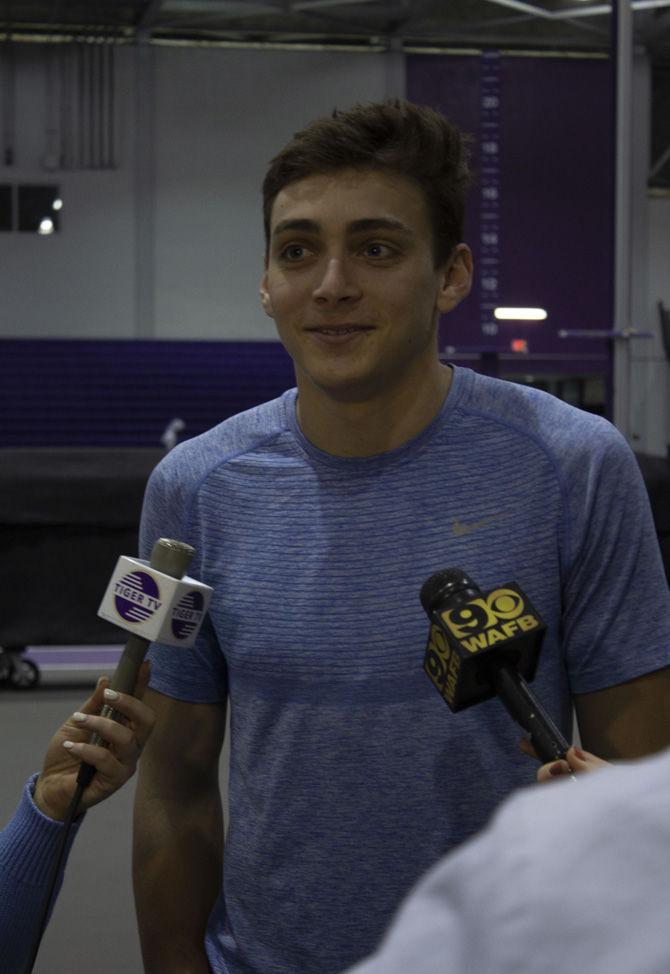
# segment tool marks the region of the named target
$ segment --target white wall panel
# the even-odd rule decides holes
[[[384,98],[385,76],[383,56],[342,53],[163,49],[156,63],[156,336],[167,338],[269,339],[275,336],[273,322],[263,314],[257,299],[264,251],[260,187],[269,161],[297,129],[312,119],[356,102]]]
[[[47,143],[47,85],[46,58],[52,54],[51,46],[16,45],[16,154],[13,166],[0,165],[0,183],[60,184],[64,203],[62,214],[63,232],[46,237],[25,233],[0,233],[0,337],[132,337],[134,333],[133,308],[133,175],[127,151],[127,134],[132,128],[132,62],[130,49],[117,47],[117,104],[120,150],[119,167],[112,171],[49,171],[42,164]]]

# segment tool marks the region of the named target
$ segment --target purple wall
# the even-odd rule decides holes
[[[277,396],[296,383],[291,360],[279,342],[247,342],[118,340],[0,340],[0,447],[122,446],[160,448],[160,438],[168,421],[179,416],[186,423],[183,439],[201,433],[229,416]]]
[[[498,336],[484,336],[481,323],[481,285],[482,273],[480,193],[483,181],[481,145],[487,134],[482,130],[482,75],[487,68],[480,57],[411,56],[408,60],[408,98],[440,109],[460,127],[474,136],[473,161],[475,175],[466,224],[466,241],[472,246],[476,263],[476,282],[469,300],[458,310],[442,320],[440,346],[451,345],[460,350],[486,347],[507,354],[512,338],[526,338],[531,358],[503,364],[505,373],[517,366],[519,371],[608,372],[609,350],[608,340],[560,339],[559,329],[612,328],[613,179],[611,66],[608,60],[555,58],[500,57],[497,69],[499,78],[498,137],[499,199],[498,203],[497,304],[543,306],[549,313],[544,323],[500,323]]]
[[[499,57],[491,52],[485,57],[410,56],[407,65],[409,99],[441,109],[458,125],[473,136],[473,164],[476,176],[466,222],[466,241],[474,248],[477,281],[469,300],[441,322],[441,347],[456,346],[452,359],[504,374],[545,373],[610,374],[610,352],[608,340],[559,339],[559,329],[612,328],[613,166],[611,64],[603,59]],[[236,412],[273,397],[294,384],[292,364],[279,342],[19,341],[0,341],[0,446],[116,445],[157,446],[166,423],[176,415],[186,419],[186,435],[194,435]],[[550,313],[546,322],[534,324],[500,323],[498,335],[486,335],[481,328],[492,321],[482,284],[495,279],[495,303],[541,305]],[[498,244],[482,249],[481,230],[492,217],[498,229]],[[495,364],[467,360],[467,353],[495,352],[500,358]],[[526,338],[529,356],[510,354],[511,338]],[[495,166],[484,149],[493,132],[497,144]],[[482,190],[494,186],[499,195],[495,202],[482,204]],[[496,92],[496,109],[484,108],[482,96]]]

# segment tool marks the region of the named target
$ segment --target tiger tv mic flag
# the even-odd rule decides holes
[[[149,561],[125,556],[119,557],[97,615],[130,632],[126,644],[110,684],[110,689],[129,694],[133,692],[141,665],[151,642],[160,642],[186,649],[193,646],[211,600],[212,588],[186,575],[195,550],[189,544],[161,537],[155,542]],[[84,786],[92,779],[95,768],[82,762],[77,781]],[[119,720],[120,716],[110,705],[104,705],[101,716]],[[89,743],[102,744],[100,736],[94,733]]]
[[[570,746],[526,683],[534,678],[546,626],[528,598],[517,584],[513,582],[484,593],[462,569],[447,569],[430,576],[421,589],[421,603],[431,622],[424,662],[424,670],[454,713],[496,696],[500,698],[512,718],[528,732],[536,752],[544,763],[563,758]]]
[[[160,538],[155,547],[151,561],[125,556],[119,557],[98,611],[99,616],[148,641],[189,648],[193,646],[211,599],[212,588],[184,574],[193,554],[193,548],[180,542]],[[156,560],[156,547],[161,558]]]

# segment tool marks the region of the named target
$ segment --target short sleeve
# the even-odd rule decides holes
[[[170,697],[194,703],[224,703],[228,693],[227,668],[219,643],[208,615],[193,648],[188,649],[156,643],[151,645],[148,655],[152,665],[150,687]],[[154,543],[159,537],[168,537],[193,545],[195,552],[188,574],[207,584],[207,579],[203,573],[201,552],[190,522],[190,514],[194,485],[179,473],[179,448],[175,448],[153,471],[146,488],[140,527],[140,556],[148,559]]]
[[[605,421],[596,427],[598,440],[584,446],[590,447],[588,457],[580,469],[574,467],[565,486],[570,557],[563,589],[563,638],[572,691],[578,693],[595,691],[632,679],[670,664],[670,598],[646,489],[634,456],[621,434]]]

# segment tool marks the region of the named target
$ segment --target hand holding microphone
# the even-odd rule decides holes
[[[124,556],[119,559],[98,612],[100,616],[131,632],[109,686],[105,678],[101,678],[92,696],[59,730],[50,743],[43,770],[36,783],[34,798],[38,808],[51,818],[63,821],[64,825],[46,884],[47,891],[25,974],[32,972],[55,895],[57,879],[65,859],[68,839],[74,818],[80,809],[89,807],[109,796],[133,774],[143,746],[153,727],[153,713],[133,693],[140,697],[148,682],[149,665],[144,658],[150,642],[158,641],[185,648],[192,647],[210,602],[212,591],[210,587],[184,576],[195,550],[182,542],[161,538],[155,544],[149,562]],[[94,732],[87,744],[81,737],[84,727]],[[72,761],[73,756],[82,760],[75,779],[76,764]]]
[[[109,686],[113,693],[129,695],[133,693],[144,658],[150,643],[155,640],[187,648],[193,645],[211,598],[211,588],[184,575],[194,555],[194,548],[182,542],[160,537],[154,545],[149,562],[124,556],[120,557],[97,614],[131,632]],[[76,782],[84,788],[92,781],[96,767],[83,762]],[[123,721],[124,713],[108,702],[100,714],[101,718]],[[99,733],[94,733],[90,741],[93,746],[106,745]]]
[[[612,766],[609,762],[575,745],[571,745],[564,759],[543,764],[536,772],[536,780],[540,783],[558,781],[567,776],[573,778]],[[522,740],[520,749],[532,757],[538,758],[528,741]]]
[[[109,677],[101,677],[91,695],[81,706],[80,711],[69,717],[58,729],[50,741],[35,788],[33,799],[42,813],[56,821],[65,821],[71,803],[78,771],[82,760],[95,768],[96,774],[81,798],[80,809],[87,809],[109,797],[133,775],[142,749],[152,730],[155,720],[154,712],[142,702],[142,696],[148,682],[150,665],[146,660],[141,666],[137,682],[132,694],[120,694],[113,704],[123,718],[123,723],[99,715],[105,703],[104,691],[109,689]],[[89,742],[91,729],[102,739],[104,747]]]

